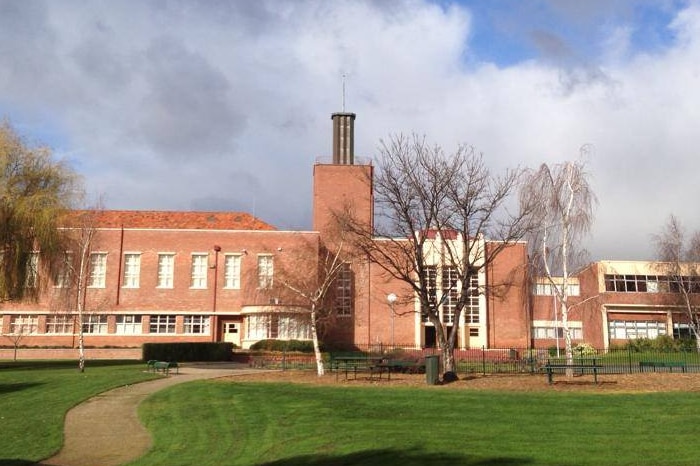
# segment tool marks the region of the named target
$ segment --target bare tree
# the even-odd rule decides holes
[[[43,287],[42,277],[49,276],[56,263],[56,259],[61,257],[64,249],[61,233],[57,228],[57,221],[65,209],[70,208],[76,196],[77,176],[63,164],[53,160],[50,149],[30,147],[19,137],[8,123],[0,124],[0,253],[2,257],[0,264],[0,301],[36,298]],[[37,251],[41,253],[41,260],[33,263]],[[28,280],[33,280],[33,276],[37,279],[27,287]],[[37,273],[39,268],[45,273]]]
[[[593,209],[597,201],[589,183],[589,178],[583,158],[579,161],[569,162],[553,165],[542,164],[539,169],[528,172],[521,194],[521,206],[530,213],[532,222],[531,259],[536,272],[545,276],[559,302],[562,327],[565,341],[565,354],[568,365],[573,362],[573,352],[569,322],[571,273],[574,268],[582,265],[586,252],[581,245],[581,240],[590,231],[593,221]],[[585,155],[586,146],[581,151]]]
[[[88,301],[87,293],[92,271],[91,259],[97,235],[96,218],[100,211],[94,210],[83,210],[71,212],[65,219],[65,224],[62,228],[66,233],[68,239],[67,248],[64,253],[63,266],[56,276],[60,276],[57,290],[58,298],[55,303],[56,311],[75,317],[75,325],[78,336],[79,370],[83,373],[85,366],[85,327],[87,317],[93,313],[98,312],[103,307],[103,303]]]
[[[322,329],[332,326],[338,295],[339,280],[344,279],[343,274],[348,271],[348,263],[342,259],[344,241],[340,240],[332,250],[326,245],[305,245],[308,247],[298,247],[289,253],[290,257],[286,258],[286,267],[277,273],[277,280],[302,304],[309,309],[311,332],[318,376],[324,376],[325,370],[320,345],[320,337]],[[316,275],[300,273],[300,271],[311,267],[318,271]]]
[[[668,291],[676,294],[679,298],[679,306],[683,309],[686,322],[695,340],[698,351],[700,351],[700,231],[695,232],[688,238],[682,224],[675,216],[671,215],[661,233],[654,236],[658,257],[661,262],[656,265],[660,273],[664,275],[668,283]]]
[[[4,337],[12,342],[13,348],[13,360],[17,361],[17,352],[22,340],[28,335],[34,334],[37,330],[37,325],[31,322],[23,322],[11,323],[12,327],[10,332],[3,334]]]
[[[478,153],[470,146],[460,145],[454,153],[446,154],[439,145],[430,145],[422,137],[398,135],[380,143],[377,178],[373,182],[376,203],[377,221],[372,228],[355,219],[350,209],[340,217],[342,227],[351,233],[353,246],[393,278],[406,284],[414,296],[402,296],[402,300],[419,299],[421,316],[435,327],[437,345],[441,351],[444,372],[455,372],[454,353],[464,310],[475,295],[493,293],[495,289],[487,289],[482,281],[475,280],[497,257],[502,251],[524,236],[526,224],[524,212],[514,214],[507,209],[509,199],[518,185],[521,171],[508,169],[502,176],[493,176]],[[436,287],[436,273],[442,278],[442,286]]]

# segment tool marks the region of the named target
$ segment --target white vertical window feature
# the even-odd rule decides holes
[[[465,319],[467,324],[476,324],[480,322],[479,296],[478,273],[475,269],[469,276],[468,290],[467,290],[468,298],[465,313]]]
[[[21,335],[36,334],[38,330],[38,316],[26,315],[19,315],[11,317],[10,325],[11,329],[11,333],[17,335]]]
[[[159,288],[173,288],[174,278],[174,261],[175,255],[171,253],[158,253],[157,286]]]
[[[241,254],[226,254],[224,261],[224,288],[229,289],[240,289],[241,273]]]
[[[61,265],[58,268],[54,277],[54,286],[59,288],[70,287],[73,276],[73,259],[74,257],[72,252],[65,252]]]
[[[91,253],[90,258],[90,268],[89,287],[98,288],[104,288],[106,281],[106,267],[107,253]]]
[[[258,270],[259,288],[264,289],[268,289],[272,287],[273,283],[273,255],[258,255]]]
[[[39,257],[39,252],[32,252],[29,256],[27,264],[26,287],[29,288],[33,288],[37,287],[38,279]]]
[[[448,324],[454,323],[454,317],[456,305],[458,298],[458,270],[454,267],[443,267],[441,279],[443,297],[442,312],[442,322]]]
[[[142,334],[142,316],[138,315],[118,315],[116,318],[116,333],[123,335],[129,335]]]
[[[210,318],[207,316],[184,316],[184,333],[193,334],[209,334],[210,330]]]
[[[138,288],[140,279],[140,263],[141,255],[138,253],[126,253],[124,256],[124,268],[123,287],[128,288]]]
[[[208,259],[208,254],[201,254],[192,254],[191,279],[191,288],[198,289],[207,289],[207,283]]]

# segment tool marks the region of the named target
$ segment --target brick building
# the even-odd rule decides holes
[[[86,292],[79,298],[65,275],[35,278],[34,287],[45,281],[39,301],[2,303],[2,335],[21,335],[20,345],[73,347],[78,343],[75,322],[76,299],[82,299],[85,318],[83,327],[86,346],[137,347],[146,342],[193,341],[228,341],[245,348],[262,339],[310,339],[309,301],[300,292],[316,287],[324,249],[331,250],[341,240],[334,226],[333,211],[350,206],[355,215],[371,226],[374,218],[373,165],[354,159],[354,113],[332,114],[333,150],[331,162],[313,165],[313,231],[281,231],[249,214],[226,212],[97,211],[73,213],[73,218],[87,216],[95,233],[90,249]],[[686,336],[687,324],[669,297],[648,263],[598,262],[582,270],[569,285],[574,305],[570,320],[574,341],[585,341],[602,348],[629,338],[662,334]],[[527,277],[527,244],[523,242],[506,247],[493,263],[473,277],[475,290],[488,285],[508,283],[501,293],[474,293],[460,323],[459,347],[500,348],[546,347],[562,343],[558,305],[546,281]],[[434,327],[422,318],[417,300],[396,298],[411,295],[405,284],[389,279],[378,266],[356,257],[345,264],[333,289],[334,317],[326,326],[324,340],[362,345],[378,343],[426,347],[435,345]],[[446,278],[439,256],[429,258],[438,289]],[[444,326],[453,326],[449,300],[442,304],[441,315]],[[438,250],[440,241],[456,241],[444,232],[433,232],[430,243]],[[65,226],[76,233],[82,230],[71,223]],[[492,247],[486,238],[482,247]]]

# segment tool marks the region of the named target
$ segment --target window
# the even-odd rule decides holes
[[[224,260],[224,288],[229,289],[240,289],[241,269],[241,254],[226,254]]]
[[[54,276],[54,286],[60,288],[66,287],[70,287],[73,276],[73,253],[67,251],[64,255],[61,265],[58,268]]]
[[[442,322],[448,324],[454,323],[454,316],[456,305],[458,298],[458,270],[454,267],[443,267],[441,276],[442,282]]]
[[[533,335],[535,339],[564,339],[564,330],[561,326],[547,325],[539,325],[533,327]],[[583,340],[582,329],[577,327],[569,327],[571,338],[575,340]]]
[[[89,287],[98,288],[104,288],[106,279],[106,265],[107,253],[91,253],[90,258],[90,274]]]
[[[535,294],[541,296],[551,296],[556,295],[556,291],[555,286],[551,283],[546,282],[544,283],[535,283]],[[580,283],[567,283],[567,296],[580,296]],[[563,284],[559,284],[560,288]]]
[[[666,335],[667,331],[665,322],[649,321],[625,321],[611,320],[609,323],[609,334],[611,339],[629,339],[646,338],[653,339],[661,335]]]
[[[273,256],[269,255],[258,255],[258,277],[259,283],[258,287],[262,289],[268,289],[272,287],[273,283]]]
[[[157,334],[170,334],[175,333],[176,316],[170,315],[152,315],[150,321],[149,332]]]
[[[157,288],[173,288],[174,274],[174,254],[170,253],[161,253],[158,255],[157,284]]]
[[[38,279],[39,257],[39,253],[35,252],[31,252],[29,256],[27,264],[27,269],[26,282],[25,284],[27,288],[33,288],[37,287]]]
[[[127,335],[142,334],[142,316],[138,315],[117,315],[116,318],[116,334]]]
[[[433,307],[437,305],[437,270],[436,266],[426,266],[424,270],[424,275],[425,285],[428,296],[430,303]],[[427,309],[423,309],[422,314],[422,320],[427,322]]]
[[[107,334],[107,316],[101,315],[89,315],[84,317],[83,328],[83,333],[88,334]]]
[[[140,268],[140,263],[141,255],[138,253],[125,253],[123,287],[128,288],[139,288]]]
[[[17,315],[11,317],[10,328],[11,326],[11,333],[17,335],[21,335],[36,334],[38,331],[38,316],[24,315]]]
[[[469,274],[469,285],[467,290],[468,298],[465,310],[465,321],[469,324],[477,324],[480,322],[480,318],[479,295],[480,295],[478,281],[478,271],[474,270]]]
[[[343,263],[339,269],[335,281],[335,286],[334,307],[337,316],[342,316],[346,317],[352,315],[352,271],[349,263]]]
[[[472,337],[478,337],[479,335],[479,328],[477,327],[470,327],[469,330],[469,336]]]
[[[192,254],[191,281],[191,288],[198,289],[207,289],[207,283],[208,259],[208,254]]]
[[[46,333],[53,334],[73,334],[73,324],[74,320],[72,316],[58,315],[51,315],[47,317],[46,326]]]
[[[696,336],[692,329],[690,325],[686,323],[673,323],[673,339],[696,339]]]
[[[263,315],[252,315],[248,317],[247,334],[247,339],[255,340],[270,339],[290,339],[307,340],[311,339],[311,326],[308,316],[288,314],[265,314]]]
[[[611,292],[643,292],[647,293],[678,292],[683,287],[693,293],[700,292],[700,277],[690,276],[680,276],[672,277],[660,275],[619,275],[607,274],[604,276],[605,286],[605,290]]]
[[[210,318],[207,316],[185,316],[184,321],[184,332],[191,334],[209,334],[210,330]]]

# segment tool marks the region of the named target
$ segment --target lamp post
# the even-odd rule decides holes
[[[389,304],[391,313],[391,342],[392,350],[395,343],[394,340],[394,318],[395,316],[394,305],[397,299],[397,295],[393,293],[391,293],[387,295],[387,300]]]

